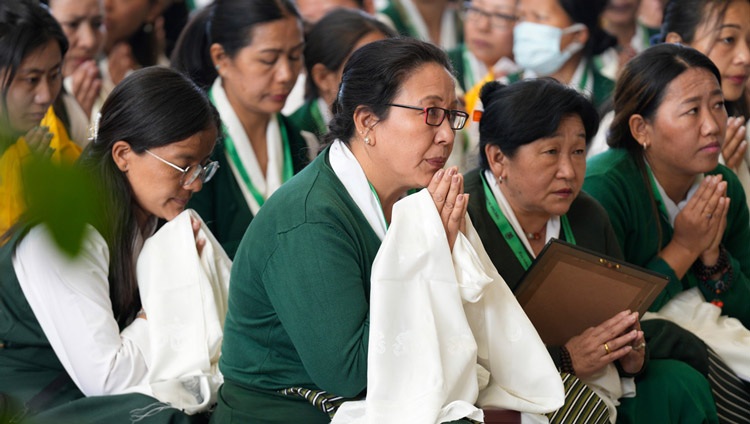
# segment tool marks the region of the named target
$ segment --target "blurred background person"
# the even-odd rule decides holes
[[[597,108],[601,108],[611,96],[614,86],[614,82],[602,74],[595,66],[594,57],[617,43],[616,39],[604,31],[600,24],[607,0],[597,0],[590,2],[582,2],[574,0],[520,0],[518,4],[519,21],[514,28],[513,39],[514,58],[518,66],[524,69],[524,73],[511,75],[507,80],[512,82],[521,78],[540,76],[549,76],[586,94]]]
[[[63,123],[56,115],[52,105],[62,89],[64,58],[68,48],[68,43],[62,29],[46,8],[30,0],[0,3],[0,66],[1,85],[0,122],[0,236],[11,228],[26,209],[27,205],[22,176],[24,167],[28,165],[30,157],[35,153],[41,158],[49,158],[56,162],[72,163],[78,158],[81,148],[71,141]]]
[[[104,38],[103,0],[46,0],[52,15],[60,24],[70,45],[63,62],[63,89],[55,104],[55,111],[66,127],[72,140],[82,147],[88,144],[88,130],[92,120],[106,97],[102,90],[102,81],[98,62]]]
[[[303,65],[304,43],[301,18],[291,0],[282,0],[270,3],[266,0],[218,0],[194,16],[183,32],[172,56],[172,66],[189,76],[200,86],[207,90],[209,97],[218,110],[224,125],[223,143],[214,150],[213,158],[219,163],[222,170],[189,204],[198,212],[231,258],[234,254],[248,226],[265,202],[281,185],[304,167],[319,149],[314,137],[307,141],[289,119],[280,113]]]
[[[453,0],[388,0],[386,5],[378,11],[379,18],[393,27],[399,34],[430,42],[441,47],[445,50],[456,48],[462,41],[463,37],[462,22],[460,15],[460,3]]]
[[[306,35],[304,54],[305,66],[307,73],[305,103],[288,118],[302,130],[317,138],[319,143],[323,144],[323,138],[328,131],[328,124],[332,117],[331,108],[337,96],[344,66],[353,51],[371,42],[396,35],[394,31],[372,16],[358,10],[348,9],[338,9],[329,13],[312,27]]]
[[[602,74],[615,81],[620,68],[630,59],[647,48],[651,45],[651,37],[659,33],[658,28],[650,28],[641,23],[638,18],[638,13],[641,0],[609,0],[602,17],[603,29],[617,38],[617,44],[614,48],[608,49],[595,59],[598,67]]]

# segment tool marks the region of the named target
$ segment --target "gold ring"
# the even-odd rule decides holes
[[[638,350],[644,349],[646,346],[646,344],[647,343],[643,342],[638,345],[633,347],[633,349]]]
[[[606,354],[611,354],[610,349],[607,343],[604,343],[603,345],[606,352]]]

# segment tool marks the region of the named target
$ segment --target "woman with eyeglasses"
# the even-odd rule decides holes
[[[204,219],[229,256],[233,257],[246,229],[269,197],[285,182],[302,169],[317,152],[319,143],[312,135],[308,141],[290,120],[280,113],[296,81],[303,63],[304,43],[301,18],[291,0],[218,0],[194,16],[181,35],[172,57],[172,67],[181,71],[207,90],[224,123],[223,142],[217,149],[214,156],[224,170],[190,204]]]
[[[617,40],[605,32],[600,25],[600,18],[608,1],[583,2],[576,0],[519,0],[518,5],[519,21],[514,28],[513,37],[513,51],[516,64],[524,69],[524,73],[511,75],[508,81],[513,82],[521,78],[549,76],[586,94],[598,109],[611,97],[614,86],[614,82],[600,73],[594,62],[594,57],[616,44]]]
[[[101,207],[87,212],[92,220],[85,228],[81,250],[74,258],[58,248],[48,226],[25,223],[6,236],[8,240],[0,252],[0,265],[3,269],[0,298],[0,391],[19,405],[20,417],[38,422],[121,422],[142,415],[146,422],[178,422],[204,419],[200,415],[189,418],[176,408],[153,408],[156,399],[140,394],[127,394],[148,383],[153,352],[149,334],[152,328],[142,305],[136,273],[136,262],[146,240],[154,234],[160,222],[172,220],[184,210],[189,200],[215,173],[218,164],[208,161],[220,130],[219,118],[204,93],[184,76],[168,68],[151,67],[134,72],[115,88],[102,107],[98,130],[77,163],[97,186]],[[199,254],[206,244],[206,239],[195,241]],[[192,231],[197,234],[200,222],[194,221]]]
[[[499,78],[510,72],[516,70],[512,63],[513,51],[513,29],[516,19],[516,0],[475,0],[470,2],[465,2],[463,7],[464,27],[464,41],[459,47],[448,52],[461,88],[465,92],[469,91],[476,85],[482,82],[491,74],[494,79]]]
[[[396,38],[376,41],[355,51],[345,67],[328,139],[333,142],[304,170],[277,191],[252,222],[235,256],[230,284],[230,305],[226,320],[220,367],[225,379],[212,420],[219,423],[240,422],[286,423],[290,422],[329,423],[341,401],[362,397],[367,389],[370,312],[370,279],[374,260],[392,221],[394,204],[410,190],[427,188],[441,217],[447,241],[452,247],[462,226],[468,200],[463,193],[462,177],[455,168],[443,169],[452,147],[456,131],[463,127],[469,115],[459,109],[448,58],[438,47],[417,40]]]

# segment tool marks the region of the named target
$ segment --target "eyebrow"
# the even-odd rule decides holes
[[[58,62],[58,63],[46,70],[44,69],[36,68],[32,68],[20,69],[18,73],[18,75],[22,75],[40,73],[44,73],[53,70],[62,66],[62,62]]]
[[[723,24],[719,27],[720,31],[722,29],[728,28],[737,29],[741,29],[741,27],[739,24],[735,24],[731,23],[732,24]]]
[[[261,50],[258,52],[263,53],[282,53],[286,50],[279,48],[269,48],[267,49]],[[291,48],[290,50],[294,50],[299,48],[303,48],[306,42],[302,42],[297,45]]]
[[[695,96],[686,99],[681,102],[681,104],[686,104],[690,103],[699,102],[700,101],[702,97],[700,96]],[[723,94],[721,90],[722,89],[717,89],[710,92],[708,95],[712,97],[717,95],[721,95]]]

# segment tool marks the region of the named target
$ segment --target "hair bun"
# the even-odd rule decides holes
[[[494,97],[496,93],[500,91],[507,86],[497,81],[492,81],[487,83],[481,88],[480,93],[480,98],[483,105],[488,105]]]

